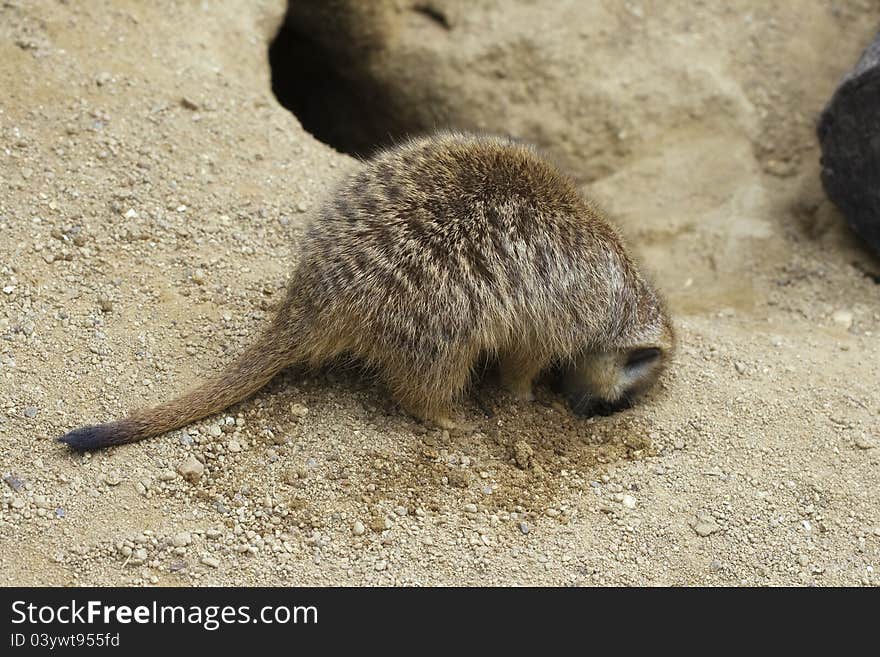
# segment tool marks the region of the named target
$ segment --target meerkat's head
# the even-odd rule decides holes
[[[674,350],[675,338],[669,317],[661,304],[657,303],[651,310],[650,317],[635,334],[621,344],[606,348],[589,348],[576,355],[571,364],[563,369],[561,382],[563,391],[574,413],[585,416],[609,415],[628,408],[656,382],[668,363]]]

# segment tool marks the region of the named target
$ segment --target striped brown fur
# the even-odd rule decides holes
[[[60,439],[77,449],[90,449],[152,437],[212,414],[253,393],[287,365],[317,366],[345,352],[377,370],[402,408],[421,419],[450,427],[453,402],[466,387],[479,356],[487,354],[498,358],[503,382],[518,396],[528,398],[535,375],[554,364],[562,369],[565,389],[576,412],[612,412],[649,387],[667,361],[673,345],[673,330],[661,299],[629,257],[618,234],[576,189],[572,182],[528,146],[493,137],[442,133],[412,140],[377,154],[337,188],[309,225],[301,256],[278,314],[254,346],[224,373],[188,394],[157,408],[136,412],[114,423],[75,430]]]

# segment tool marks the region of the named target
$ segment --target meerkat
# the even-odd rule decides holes
[[[503,138],[449,133],[416,138],[382,151],[359,165],[317,212],[305,232],[300,259],[276,315],[255,342],[224,372],[177,399],[109,423],[75,429],[58,439],[76,450],[90,450],[154,437],[215,413],[251,395],[289,365],[316,367],[347,353],[377,372],[396,401],[410,415],[443,428],[454,428],[453,405],[469,383],[474,365],[487,354],[498,361],[501,383],[519,399],[532,399],[532,382],[544,369],[559,368],[563,390],[573,410],[581,415],[608,414],[627,407],[655,381],[669,359],[674,341],[672,325],[660,296],[639,271],[618,234],[569,179],[529,146]]]

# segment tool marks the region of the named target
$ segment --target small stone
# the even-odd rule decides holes
[[[208,566],[212,568],[216,568],[220,565],[220,561],[216,557],[206,554],[201,557],[200,562],[202,564]]]
[[[796,164],[789,160],[784,160],[768,159],[763,166],[764,171],[770,175],[781,178],[789,177],[795,174],[798,170]]]
[[[172,544],[176,547],[186,547],[191,543],[192,539],[190,532],[186,531],[182,531],[175,534],[172,538]]]
[[[3,477],[4,482],[15,492],[20,492],[24,488],[25,484],[24,480],[15,474],[12,473]]]
[[[470,476],[465,470],[455,469],[448,472],[447,477],[448,484],[453,487],[460,488],[467,488],[469,484]]]
[[[286,444],[289,440],[288,436],[280,432],[275,433],[268,429],[265,429],[265,434],[268,440],[273,444],[278,445],[282,445]]]
[[[853,323],[853,313],[848,310],[843,309],[835,311],[832,315],[832,321],[846,329],[851,328]]]
[[[193,483],[199,480],[204,472],[204,466],[200,461],[190,454],[182,461],[177,466],[177,471],[183,478],[192,483]]]
[[[127,219],[134,219],[138,217],[138,215],[137,211],[132,208],[130,208],[125,212],[124,217]]]
[[[220,426],[216,424],[214,424],[209,427],[208,432],[211,437],[218,437],[222,434],[222,430]]]
[[[861,433],[855,437],[854,441],[856,446],[860,449],[867,450],[876,447],[876,444],[867,434]]]
[[[187,97],[182,97],[180,101],[181,106],[189,110],[194,111],[199,109],[198,104],[194,101]]]
[[[366,529],[363,523],[359,520],[354,522],[352,530],[354,535],[359,536],[363,535]]]
[[[108,313],[112,311],[114,306],[112,300],[106,297],[99,297],[98,302],[99,307],[102,312]]]
[[[526,522],[522,521],[518,524],[518,527],[522,534],[526,535],[530,533],[530,529],[529,525]]]
[[[386,570],[387,566],[387,562],[384,560],[380,560],[376,562],[375,566],[375,570],[380,572]]]
[[[23,411],[24,416],[28,418],[35,418],[38,413],[38,409],[33,406],[27,406]]]
[[[631,495],[625,494],[622,498],[621,502],[623,506],[629,509],[634,509],[636,506],[636,499]]]
[[[744,363],[740,361],[736,361],[734,364],[736,371],[741,375],[745,373],[746,369],[746,367]]]
[[[534,451],[530,445],[524,441],[521,440],[514,444],[514,458],[519,468],[524,469],[528,469],[531,465],[534,454]]]
[[[145,562],[147,558],[147,550],[144,548],[139,548],[134,550],[131,556],[131,565],[139,565]]]
[[[717,532],[721,529],[713,517],[707,514],[698,514],[696,519],[691,525],[696,534],[702,537],[706,537]]]
[[[176,474],[173,470],[167,469],[159,473],[158,478],[160,481],[167,482],[172,481],[176,478]]]
[[[305,202],[301,202],[297,204],[296,208],[298,212],[303,213],[307,211],[308,210],[308,206]]]
[[[103,478],[104,483],[109,486],[116,486],[120,484],[122,480],[118,472],[112,470],[112,472],[105,474]]]
[[[694,531],[701,537],[706,537],[718,531],[720,528],[717,524],[703,521],[698,521],[693,526]]]
[[[303,418],[307,416],[309,412],[308,408],[302,404],[298,403],[293,403],[290,408],[290,412],[294,417],[299,418]]]
[[[237,453],[241,451],[241,445],[238,440],[232,439],[227,444],[227,450],[233,453]]]
[[[464,505],[463,510],[467,513],[477,513],[478,509],[476,505],[472,503],[468,503]]]
[[[193,273],[191,277],[193,282],[199,285],[203,285],[206,280],[206,274],[204,270],[200,269],[196,269]]]

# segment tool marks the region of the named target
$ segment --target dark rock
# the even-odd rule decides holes
[[[854,69],[845,77],[821,115],[817,131],[822,150],[822,182],[829,197],[844,214],[852,228],[876,253],[880,254],[880,33],[865,51]]]

